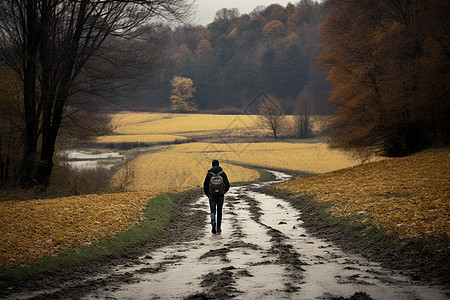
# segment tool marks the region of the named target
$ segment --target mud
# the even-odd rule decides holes
[[[362,239],[358,232],[350,232],[340,224],[330,223],[320,217],[320,212],[314,205],[310,205],[313,200],[310,196],[290,196],[269,188],[264,188],[259,191],[285,200],[291,204],[294,208],[302,212],[301,220],[303,221],[303,226],[308,233],[331,242],[350,253],[357,253],[368,259],[378,262],[384,267],[395,270],[410,277],[415,281],[425,281],[437,285],[441,285],[450,288],[450,257],[448,252],[439,256],[434,252],[429,250],[427,245],[419,242],[414,243],[408,242],[404,242],[400,248],[396,247],[387,247],[373,241],[369,236]]]
[[[224,214],[221,234],[212,235],[209,223],[207,198],[197,191],[175,201],[173,215],[166,231],[156,240],[138,247],[118,258],[109,258],[101,263],[46,276],[20,287],[14,287],[9,294],[10,299],[228,299],[416,299],[446,299],[449,291],[441,286],[431,286],[429,281],[419,281],[405,275],[403,271],[384,267],[378,262],[367,259],[351,248],[353,242],[349,239],[346,247],[325,234],[327,225],[317,223],[313,211],[291,199],[285,199],[261,191],[263,184],[233,187],[225,198]],[[289,177],[274,171],[278,181]]]

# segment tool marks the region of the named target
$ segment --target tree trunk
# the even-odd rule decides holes
[[[53,159],[56,141],[63,116],[64,107],[73,83],[72,73],[75,68],[75,57],[69,56],[62,71],[60,82],[59,81],[60,89],[56,94],[56,85],[47,79],[51,78],[52,68],[51,57],[44,55],[42,59],[43,78],[41,103],[43,103],[42,136],[41,155],[37,175],[37,181],[40,186],[44,188],[48,187],[53,166]],[[76,22],[75,31],[70,44],[66,45],[69,53],[78,53],[79,45],[85,20],[85,16],[88,0],[82,0],[80,6]],[[43,35],[42,42],[43,46],[41,52],[48,50],[47,48],[53,49],[47,37],[51,34],[49,33]],[[50,16],[47,15],[43,22],[49,21]]]
[[[26,15],[27,23],[21,24],[24,28],[24,32],[28,32],[25,42],[26,59],[24,62],[24,77],[23,79],[25,123],[24,144],[24,153],[22,161],[20,180],[22,185],[26,187],[35,184],[36,164],[37,137],[38,131],[39,115],[35,112],[37,111],[36,94],[37,68],[39,41],[39,26],[37,20],[37,7],[33,0],[27,0]]]

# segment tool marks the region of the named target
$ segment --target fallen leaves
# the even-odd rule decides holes
[[[388,159],[328,173],[312,177],[299,179],[280,184],[276,188],[289,190],[299,193],[316,195],[315,199],[320,202],[331,201],[333,205],[330,211],[337,216],[364,215],[366,221],[382,227],[395,236],[400,238],[423,237],[448,237],[450,230],[450,184],[450,154],[446,153],[438,154],[429,153],[402,158]]]
[[[134,192],[132,193],[119,193],[99,195],[89,195],[50,199],[19,201],[8,201],[0,202],[0,266],[14,266],[26,261],[52,255],[65,249],[81,246],[106,237],[111,236],[120,231],[126,230],[143,219],[142,210],[151,198],[156,196],[158,192]]]

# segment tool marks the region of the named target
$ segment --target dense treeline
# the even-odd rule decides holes
[[[303,0],[295,4],[289,4],[285,7],[276,4],[265,7],[261,6],[256,8],[249,14],[240,15],[237,9],[222,9],[217,12],[213,22],[206,26],[185,26],[166,30],[167,41],[165,52],[168,56],[167,63],[160,73],[156,90],[141,95],[141,101],[138,105],[144,108],[153,107],[168,108],[170,104],[171,88],[170,82],[175,75],[191,78],[196,89],[194,96],[199,111],[211,110],[240,111],[259,93],[263,91],[280,99],[286,112],[292,113],[297,97],[304,87],[308,88],[314,99],[314,108],[316,112],[323,112],[330,88],[325,79],[325,73],[316,69],[314,65],[315,56],[320,53],[319,25],[325,16],[322,6],[312,0]]]
[[[98,98],[110,100],[106,106],[108,110],[118,106],[122,109],[155,111],[178,107],[185,111],[243,112],[256,96],[263,92],[278,99],[285,113],[297,113],[300,136],[308,136],[308,117],[312,113],[334,113],[329,132],[332,146],[364,155],[377,154],[392,156],[408,155],[433,145],[448,145],[450,134],[449,68],[450,2],[446,0],[326,0],[321,3],[305,0],[284,7],[276,4],[257,7],[250,13],[241,15],[237,9],[224,8],[218,11],[213,22],[206,26],[186,25],[174,28],[156,24],[164,14],[180,21],[190,8],[186,0],[164,0],[156,7],[147,7],[139,1],[116,2],[125,9],[117,9],[108,2],[55,0],[53,6],[47,1],[8,1],[0,2],[0,139],[0,182],[19,181],[25,186],[48,185],[56,146],[64,135],[71,139],[85,140],[110,131],[107,116],[91,113],[100,110]],[[135,8],[147,13],[145,18],[133,13]],[[323,69],[317,70],[317,61]]]
[[[336,105],[336,110],[329,134],[333,145],[339,148],[369,154],[376,153],[391,156],[402,156],[411,154],[432,145],[449,145],[450,104],[449,97],[449,66],[450,4],[448,0],[385,0],[381,1],[365,0],[329,0],[325,2],[328,12],[327,18],[321,26],[324,46],[324,51],[319,60],[328,68],[328,77],[334,86],[330,101]]]
[[[12,180],[26,187],[48,187],[52,171],[57,142],[61,141],[62,134],[67,133],[77,139],[109,132],[108,117],[102,115],[97,118],[99,110],[91,99],[115,94],[126,86],[130,86],[139,69],[146,68],[148,73],[152,72],[160,62],[155,53],[155,45],[158,41],[154,24],[162,19],[182,21],[190,13],[192,2],[188,0],[139,1],[41,0],[27,1],[1,0],[0,5],[0,117],[0,183]],[[140,51],[144,46],[147,51]]]

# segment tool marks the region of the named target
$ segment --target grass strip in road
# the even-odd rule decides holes
[[[142,222],[125,231],[119,232],[110,238],[94,242],[90,245],[66,250],[54,256],[48,257],[35,261],[31,261],[23,266],[7,268],[5,267],[0,269],[0,289],[7,288],[9,282],[19,282],[47,272],[53,272],[67,268],[83,265],[93,261],[112,256],[115,257],[139,244],[150,240],[160,234],[168,223],[171,213],[173,201],[176,197],[180,197],[186,193],[170,194],[161,194],[154,198],[150,199],[146,207],[143,211],[145,218]]]

